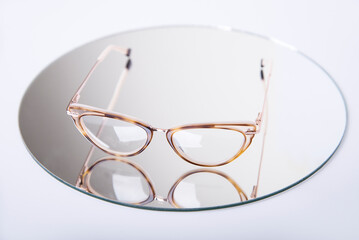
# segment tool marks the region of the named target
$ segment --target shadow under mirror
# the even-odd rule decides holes
[[[69,52],[52,63],[39,74],[24,95],[19,114],[19,127],[25,143],[32,156],[49,173],[71,187],[102,199],[128,206],[160,210],[203,210],[244,204],[268,197],[290,188],[312,175],[328,161],[340,144],[346,127],[346,106],[341,93],[334,81],[324,69],[308,57],[293,48],[268,38],[245,32],[212,27],[190,26],[176,26],[145,29],[121,33],[91,42]]]

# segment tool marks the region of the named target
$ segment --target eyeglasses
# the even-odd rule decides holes
[[[159,196],[155,193],[154,186],[151,182],[145,171],[134,163],[122,158],[111,156],[107,156],[96,161],[80,176],[83,180],[82,189],[97,196],[119,202],[128,204],[139,205],[146,205],[156,200],[161,204],[166,202],[176,208],[186,208],[209,207],[217,206],[246,201],[249,200],[247,196],[236,182],[226,174],[222,172],[210,169],[193,170],[186,173],[177,179],[170,189],[166,197]]]
[[[230,163],[243,153],[250,146],[255,135],[259,133],[261,129],[264,112],[266,108],[267,102],[268,85],[271,73],[271,64],[267,64],[263,59],[260,62],[260,74],[259,79],[264,83],[264,100],[262,108],[254,122],[233,122],[190,124],[167,129],[160,128],[156,128],[133,117],[113,111],[119,95],[120,89],[131,67],[130,49],[123,48],[116,46],[110,45],[102,51],[96,61],[67,106],[67,114],[71,116],[78,130],[93,144],[106,153],[120,157],[129,157],[137,155],[144,151],[151,142],[154,132],[164,132],[168,142],[177,155],[186,161],[197,166],[210,167],[221,166]],[[115,51],[124,55],[128,59],[121,74],[107,109],[102,109],[78,103],[81,92],[95,70],[111,51]]]

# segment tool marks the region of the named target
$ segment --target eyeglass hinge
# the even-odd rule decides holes
[[[263,113],[259,112],[255,122],[256,124],[256,125],[260,126],[262,121],[262,114]]]
[[[77,117],[80,115],[78,113],[69,111],[68,109],[67,112],[67,114],[70,116]]]
[[[79,101],[80,95],[81,94],[76,93],[74,97],[72,98],[71,102],[73,103],[77,103]]]
[[[244,133],[247,135],[254,135],[258,133],[258,131],[252,130],[248,130]]]

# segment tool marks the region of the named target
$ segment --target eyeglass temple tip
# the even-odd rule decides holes
[[[264,74],[264,67],[265,69],[268,64],[268,60],[267,60],[263,58],[262,57],[260,64],[261,71],[260,72],[260,76],[262,81],[265,81],[266,79],[265,75]]]
[[[131,48],[128,48],[126,53],[126,57],[127,55],[129,57],[131,53],[132,49],[131,51]]]
[[[126,64],[126,69],[129,70],[132,65],[132,62],[130,58],[129,58]]]

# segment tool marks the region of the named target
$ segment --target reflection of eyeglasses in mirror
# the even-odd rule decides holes
[[[67,108],[67,113],[72,117],[77,128],[90,142],[105,152],[109,154],[121,157],[128,157],[137,155],[144,151],[151,141],[154,132],[164,132],[168,142],[177,155],[186,161],[195,165],[209,167],[224,165],[234,160],[244,152],[250,145],[255,135],[259,133],[261,128],[263,115],[266,108],[267,100],[268,85],[271,72],[271,64],[268,64],[261,60],[260,65],[260,78],[263,82],[265,86],[264,102],[261,111],[254,122],[245,122],[190,124],[168,129],[156,128],[132,117],[112,111],[118,98],[121,86],[131,66],[130,50],[115,46],[108,46],[99,56],[88,74],[71,100]],[[116,51],[122,53],[127,59],[126,65],[120,76],[112,98],[106,110],[78,103],[81,92],[96,68],[106,57],[112,51]]]
[[[84,179],[82,188],[91,193],[104,198],[124,203],[138,205],[145,205],[155,200],[162,202],[167,202],[177,208],[187,208],[208,207],[240,202],[248,200],[247,196],[236,182],[224,173],[210,169],[194,170],[182,175],[171,187],[166,198],[161,197],[156,195],[153,185],[145,172],[137,165],[124,159],[113,157],[106,157],[97,161],[88,168],[81,177]]]

